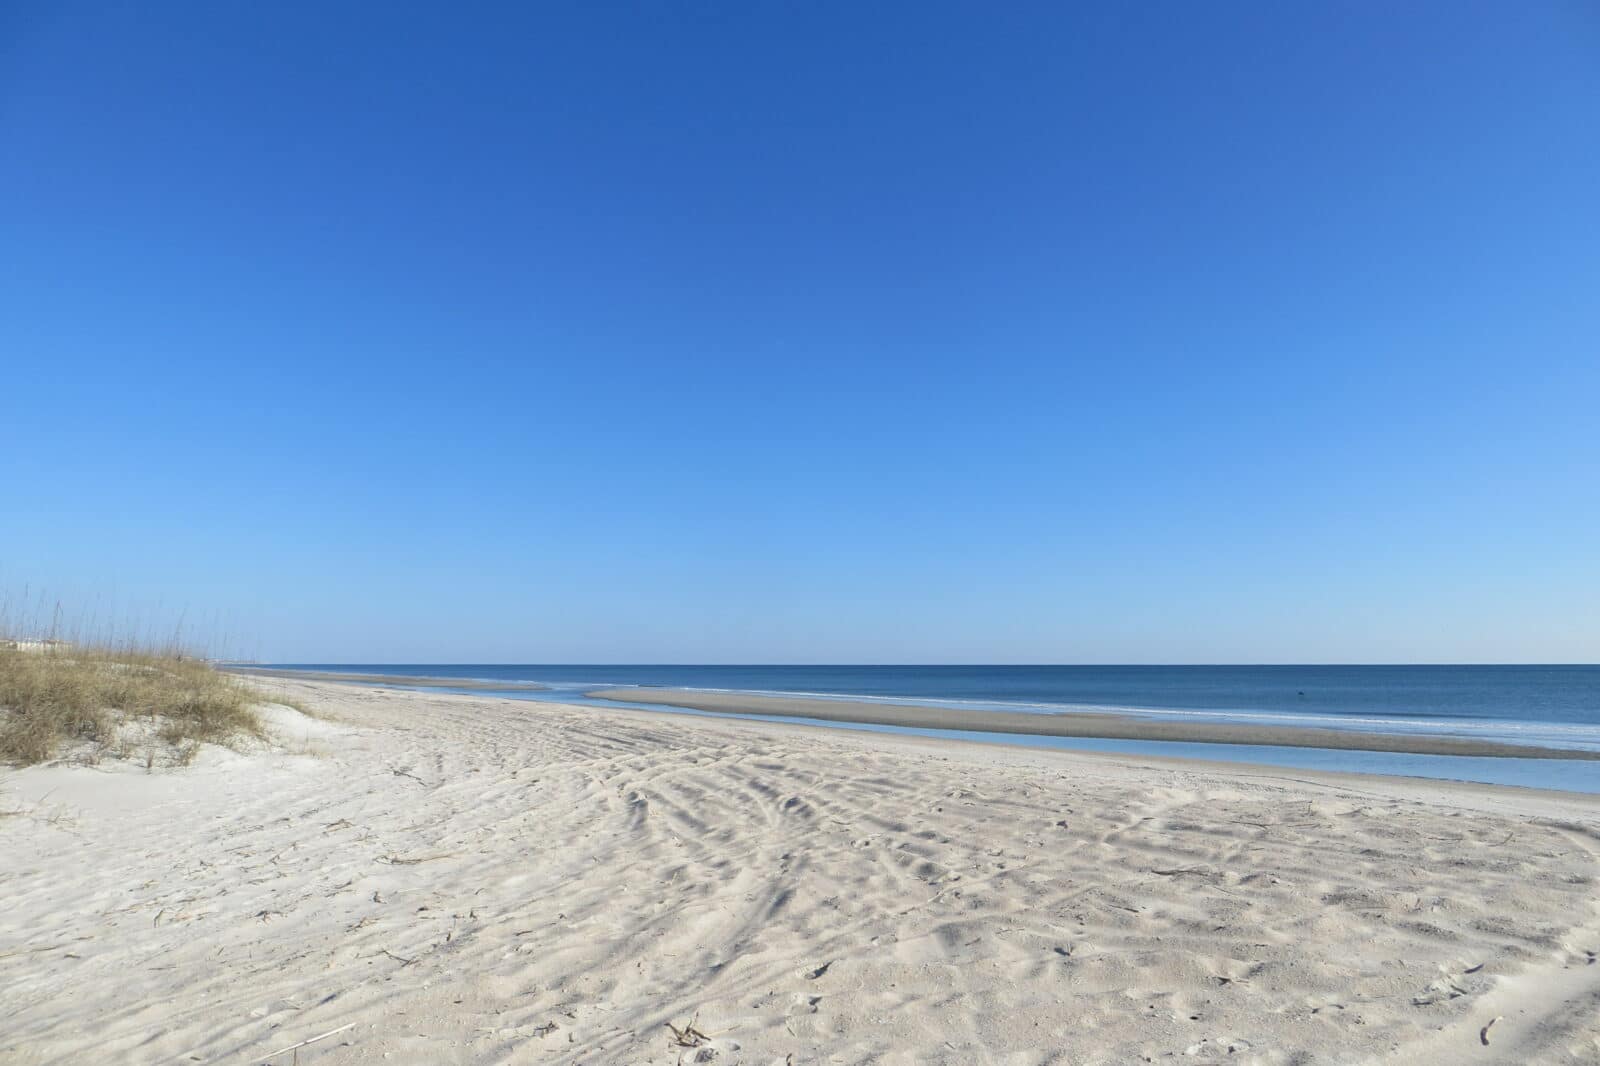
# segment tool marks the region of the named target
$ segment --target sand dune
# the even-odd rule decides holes
[[[300,1063],[1370,1063],[1600,1062],[1600,803],[1591,797],[1009,749],[751,723],[283,680],[273,683],[342,722],[334,728],[282,711],[278,752],[208,755],[191,771],[158,774],[55,767],[10,774],[0,827],[5,907],[0,910],[0,1061],[7,1063],[291,1062],[273,1051],[334,1030],[298,1052]]]

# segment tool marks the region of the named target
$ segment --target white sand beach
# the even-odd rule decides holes
[[[275,711],[276,744],[245,754],[210,747],[191,768],[147,773],[142,765],[42,766],[1,775],[0,1063],[163,1063],[1010,1063],[1598,1063],[1600,1050],[1600,799],[1569,794],[985,746],[761,723],[290,680],[263,680],[326,718]]]

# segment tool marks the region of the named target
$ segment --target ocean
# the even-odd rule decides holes
[[[649,703],[650,687],[799,695],[1047,713],[1094,711],[1155,717],[1360,730],[1364,732],[1453,735],[1526,744],[1600,751],[1600,665],[1206,666],[968,666],[436,664],[341,664],[282,664],[285,668],[540,683],[546,691],[507,688],[502,694],[528,699],[597,704],[582,693],[601,687],[637,687],[638,695],[627,705],[669,710]],[[1600,762],[1429,756],[1256,746],[1006,736],[992,739],[1077,749],[1176,755],[1309,768],[1459,778],[1600,792]],[[918,732],[875,725],[874,731]]]

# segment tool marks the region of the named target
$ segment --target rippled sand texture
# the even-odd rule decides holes
[[[0,984],[6,991],[0,1062],[263,1062],[271,1051],[338,1029],[298,1051],[300,1063],[1287,1063],[1600,1062],[1600,806],[1594,798],[997,748],[739,722],[283,680],[276,685],[344,723],[335,730],[284,712],[278,752],[210,755],[189,772],[162,774],[48,767],[11,774],[0,820]]]

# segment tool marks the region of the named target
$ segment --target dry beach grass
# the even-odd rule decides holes
[[[151,757],[157,743],[180,762],[193,758],[201,744],[227,742],[261,733],[261,720],[252,707],[265,697],[233,676],[218,671],[205,662],[173,652],[150,652],[124,648],[71,648],[45,651],[23,650],[0,646],[0,760],[25,765],[51,759],[65,746],[78,746],[90,759],[104,753],[133,754],[131,745],[141,745]]]

